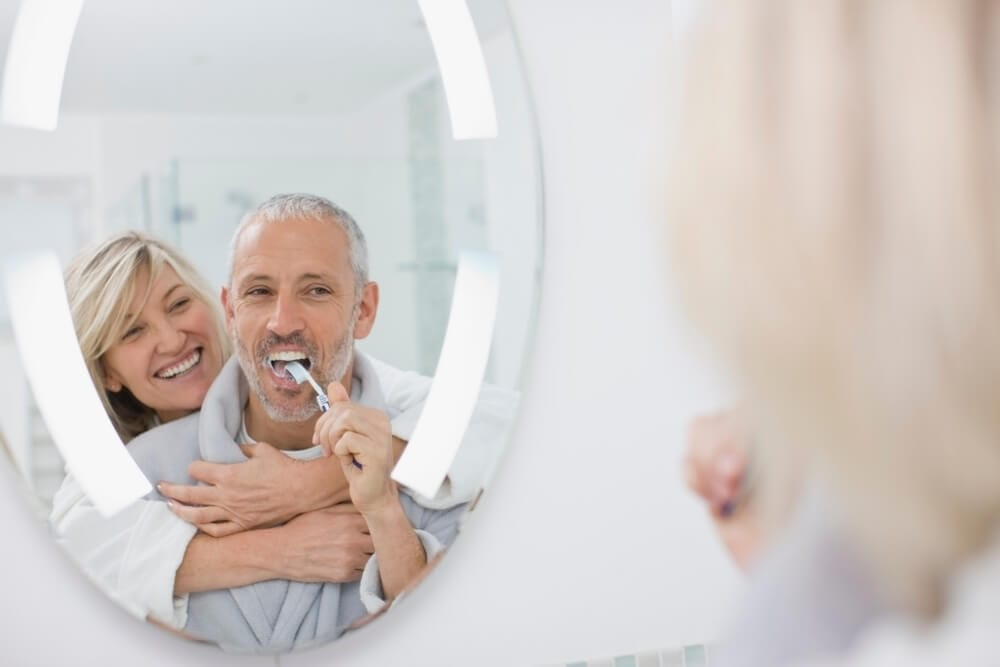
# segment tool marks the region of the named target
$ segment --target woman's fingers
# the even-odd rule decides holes
[[[176,502],[170,501],[168,505],[174,514],[188,522],[197,525],[208,524],[223,521],[231,522],[233,518],[229,512],[223,508],[215,506],[191,506]]]
[[[196,524],[200,531],[217,538],[234,534],[245,530],[240,525],[230,521],[223,521],[214,523]]]
[[[688,449],[684,463],[684,474],[689,487],[716,510],[736,501],[742,481],[746,475],[749,456],[750,437],[736,417],[735,411],[730,411],[699,417],[692,421],[688,436]]]
[[[209,505],[218,503],[218,491],[212,486],[174,484],[163,481],[157,484],[157,489],[161,494],[169,499],[188,505]]]

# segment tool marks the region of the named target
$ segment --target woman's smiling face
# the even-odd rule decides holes
[[[103,357],[104,386],[113,393],[126,388],[141,402],[154,410],[162,422],[171,421],[199,409],[210,386],[221,369],[223,362],[222,348],[211,307],[198,298],[197,293],[180,279],[170,266],[166,264],[153,284],[145,304],[141,300],[147,292],[149,273],[144,270],[138,274],[129,314],[139,315]]]

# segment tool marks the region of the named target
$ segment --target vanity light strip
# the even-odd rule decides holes
[[[84,0],[22,0],[11,38],[4,70],[3,88],[0,92],[0,122],[51,132],[57,128],[60,102],[67,59]]]
[[[487,367],[497,311],[499,288],[498,262],[493,254],[482,252],[464,252],[460,255],[451,309],[441,352],[429,394],[412,436],[391,475],[394,480],[431,499],[436,495],[457,453],[477,400]]]
[[[87,370],[73,327],[59,262],[53,253],[44,253],[5,261],[3,269],[4,282],[14,336],[28,380],[45,423],[70,472],[101,514],[108,517],[150,492],[152,487],[128,453],[106,413]]]
[[[479,39],[465,0],[418,0],[433,46],[440,71],[451,118],[453,136],[456,140],[497,137],[496,109],[490,81]]]

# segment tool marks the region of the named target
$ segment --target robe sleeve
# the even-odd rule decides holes
[[[187,619],[187,596],[173,597],[176,571],[197,528],[175,516],[162,501],[139,500],[109,518],[103,517],[84,493],[74,478],[68,475],[56,495],[50,520],[58,542],[65,548],[92,581],[135,616],[144,619],[149,617],[175,628],[183,628]]]

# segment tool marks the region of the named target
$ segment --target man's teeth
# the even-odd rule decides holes
[[[300,361],[307,369],[310,365],[309,357],[305,353],[296,351],[280,351],[272,353],[267,357],[267,361],[271,368],[276,372],[283,371],[284,363],[281,364],[281,368],[278,367],[278,362]]]
[[[168,379],[175,377],[189,370],[199,362],[201,357],[201,350],[195,350],[193,354],[185,360],[158,373],[157,376],[161,378]]]

